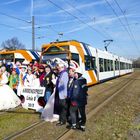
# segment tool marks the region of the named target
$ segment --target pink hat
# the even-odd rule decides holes
[[[70,60],[70,69],[74,69],[75,70],[79,67],[78,63],[73,60]]]

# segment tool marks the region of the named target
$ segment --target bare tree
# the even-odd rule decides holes
[[[137,59],[133,61],[133,67],[136,68],[140,68],[140,57],[138,58]]]
[[[23,49],[25,49],[25,45],[24,45],[21,43],[19,41],[17,37],[13,37],[13,38],[7,40],[3,42],[2,42],[1,46],[3,49],[10,50]]]

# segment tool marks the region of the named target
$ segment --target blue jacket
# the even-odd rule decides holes
[[[56,85],[56,90],[58,91],[59,99],[66,99],[67,97],[67,92],[68,78],[68,74],[65,70],[61,72],[60,73],[57,80]]]
[[[70,98],[72,105],[74,102],[75,105],[80,106],[85,106],[87,103],[87,94],[88,96],[87,91],[88,91],[87,82],[85,78],[81,77],[80,78],[74,81],[73,86],[73,91]]]

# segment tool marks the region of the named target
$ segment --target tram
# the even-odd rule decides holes
[[[22,63],[25,62],[31,62],[37,60],[35,61],[39,61],[40,57],[40,54],[42,54],[36,51],[28,50],[3,50],[1,51],[0,52],[0,59],[1,61],[5,60],[7,62],[12,62],[16,63],[18,61]]]
[[[42,45],[41,59],[45,62],[54,58],[60,58],[65,61],[73,60],[77,62],[82,70],[83,75],[87,80],[88,86],[107,80],[123,75],[129,73],[133,72],[132,65],[132,61],[123,57],[120,57],[109,52],[94,48],[88,44],[74,40],[67,40],[69,41],[51,42],[52,43]]]

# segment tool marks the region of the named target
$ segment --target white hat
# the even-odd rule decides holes
[[[65,66],[64,63],[58,63],[56,64],[60,67],[64,67]]]
[[[53,60],[58,66],[63,67],[65,66],[67,69],[68,65],[66,62],[59,58],[54,58]]]
[[[83,74],[81,68],[79,66],[77,69],[76,67],[75,73],[78,73]]]

